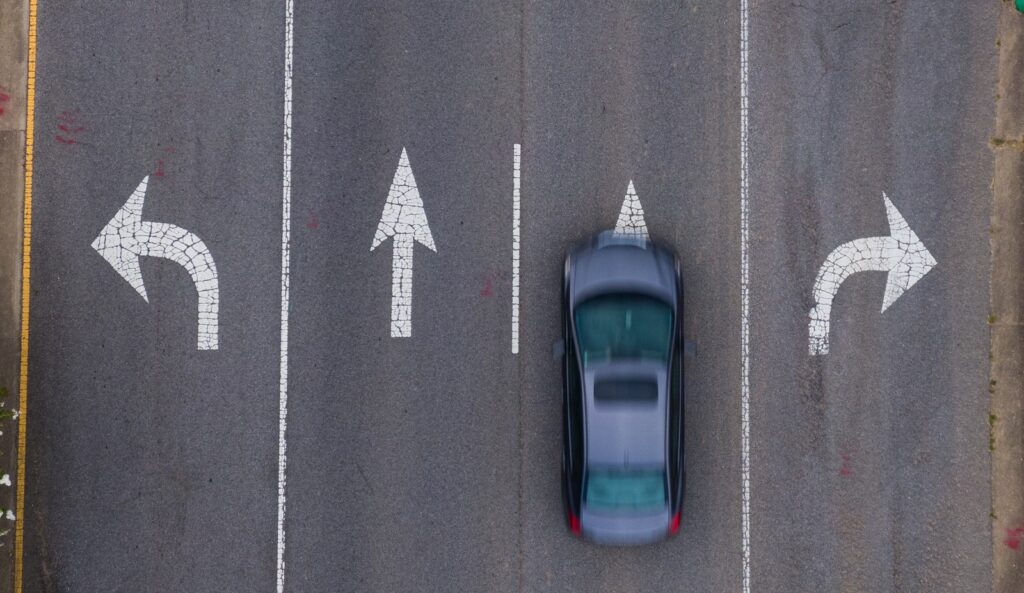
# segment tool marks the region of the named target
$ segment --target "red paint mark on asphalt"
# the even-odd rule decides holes
[[[0,116],[4,115],[4,108],[3,104],[10,100],[10,96],[6,93],[2,87],[0,87]]]
[[[85,132],[86,128],[78,121],[77,110],[75,112],[67,111],[61,112],[57,117],[57,128],[59,133],[55,135],[55,139],[60,143],[67,145],[72,145],[77,143],[79,135]]]
[[[1004,542],[1006,546],[1013,550],[1019,550],[1021,546],[1022,540],[1024,540],[1024,522],[1018,524],[1018,526],[1014,528],[1006,528],[1006,538]]]
[[[318,229],[320,224],[319,219],[315,211],[311,210],[309,212],[309,218],[306,225],[307,229]]]
[[[165,164],[165,158],[158,158],[156,161],[156,168],[153,176],[160,177],[165,177],[166,173]],[[170,155],[176,153],[174,147],[163,147],[162,152],[166,155]]]
[[[480,291],[480,295],[486,297],[490,297],[494,296],[492,276],[486,276],[483,289]]]
[[[841,466],[839,472],[840,476],[847,477],[852,474],[852,468],[850,464],[852,453],[841,453]]]

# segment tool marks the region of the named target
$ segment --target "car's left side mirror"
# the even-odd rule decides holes
[[[564,339],[560,339],[555,341],[552,345],[552,359],[558,359],[564,357],[565,353],[565,344]]]
[[[684,355],[690,358],[697,358],[697,346],[695,342],[688,340],[683,339],[683,351]]]

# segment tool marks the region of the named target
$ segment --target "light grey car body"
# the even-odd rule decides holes
[[[671,467],[669,437],[669,399],[672,395],[671,363],[682,364],[678,357],[681,339],[678,330],[678,319],[682,304],[678,260],[671,251],[644,238],[619,235],[608,230],[572,250],[566,259],[565,281],[566,333],[566,373],[572,372],[572,364],[581,371],[583,404],[584,458],[586,467],[620,468],[639,467],[666,468],[668,494],[664,508],[642,514],[613,512],[588,507],[582,493],[588,469],[584,469],[581,483],[577,484],[563,471],[566,489],[579,488],[579,493],[566,492],[570,523],[576,511],[582,536],[598,543],[616,545],[644,544],[664,539],[673,531],[673,518],[680,510],[683,491],[681,422],[675,437],[679,439],[678,467]],[[584,366],[578,357],[574,313],[578,305],[598,295],[636,293],[653,297],[671,305],[673,345],[669,363],[647,360],[613,360]],[[595,401],[595,385],[601,381],[618,379],[650,381],[657,384],[657,402],[640,404],[609,404]],[[567,435],[564,461],[570,455]],[[572,430],[571,421],[566,417],[566,430]],[[571,397],[566,383],[566,406]]]

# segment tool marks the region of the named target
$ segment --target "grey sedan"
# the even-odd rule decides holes
[[[624,545],[651,543],[675,534],[680,526],[684,488],[683,439],[683,378],[681,326],[682,290],[679,260],[671,251],[641,235],[606,231],[570,251],[565,261],[563,291],[563,338],[558,347],[563,360],[563,495],[571,532],[601,544]]]

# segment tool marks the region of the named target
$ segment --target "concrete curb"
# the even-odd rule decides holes
[[[20,352],[23,215],[26,111],[28,0],[0,0],[0,132],[0,409],[4,414],[0,422],[0,476],[7,475],[0,486],[0,539],[0,572],[5,576],[0,581],[0,593],[14,590],[15,535],[17,516],[13,522],[8,517],[16,507],[17,445],[17,421],[7,415],[18,409]]]
[[[994,155],[993,199],[990,241],[992,254],[991,289],[990,413],[989,417],[992,484],[993,591],[997,593],[1024,592],[1024,324],[1024,173],[1024,23],[1024,16],[1017,12],[1012,3],[1004,2],[998,32],[999,57],[995,131],[991,142]]]

